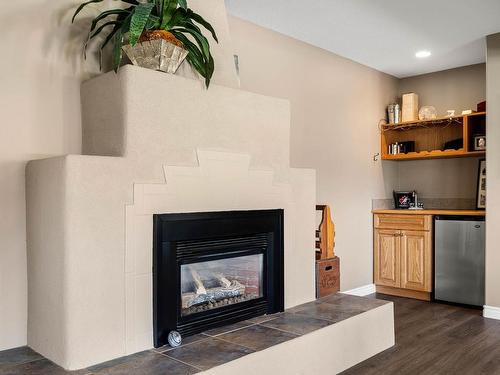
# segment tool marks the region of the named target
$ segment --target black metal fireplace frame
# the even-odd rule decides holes
[[[213,328],[266,314],[278,313],[284,310],[284,237],[283,222],[284,213],[282,209],[274,210],[232,211],[199,213],[165,214],[154,215],[153,244],[153,303],[154,347],[160,347],[166,344],[168,333],[174,330],[186,336],[201,332]],[[182,317],[180,303],[180,265],[250,255],[264,253],[263,286],[263,297]]]

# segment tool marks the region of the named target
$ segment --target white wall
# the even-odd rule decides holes
[[[486,251],[486,305],[500,307],[500,275],[499,271],[500,259],[500,233],[499,229],[500,217],[500,198],[498,194],[500,190],[500,75],[500,34],[496,34],[487,38],[487,44],[488,48],[487,65],[487,99],[490,104],[488,116],[487,137],[488,141],[487,156],[487,228]]]

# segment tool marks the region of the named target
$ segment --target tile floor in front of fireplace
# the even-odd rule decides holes
[[[164,347],[146,351],[94,366],[84,370],[68,372],[26,347],[0,352],[0,375],[57,375],[62,374],[93,375],[119,375],[123,374],[146,375],[168,374],[173,375],[187,375],[194,374],[231,361],[251,353],[262,350],[336,323],[390,302],[342,294],[336,294],[292,308],[283,313],[255,318],[227,326],[210,330],[184,339],[183,345],[177,348]]]

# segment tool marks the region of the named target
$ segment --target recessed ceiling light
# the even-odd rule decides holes
[[[419,51],[414,55],[418,58],[426,58],[430,56],[431,56],[431,52],[426,50],[421,50],[423,51]]]

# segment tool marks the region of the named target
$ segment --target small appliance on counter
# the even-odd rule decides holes
[[[423,209],[423,203],[418,201],[418,193],[415,191],[394,191],[393,194],[394,195],[395,207],[397,209]]]

